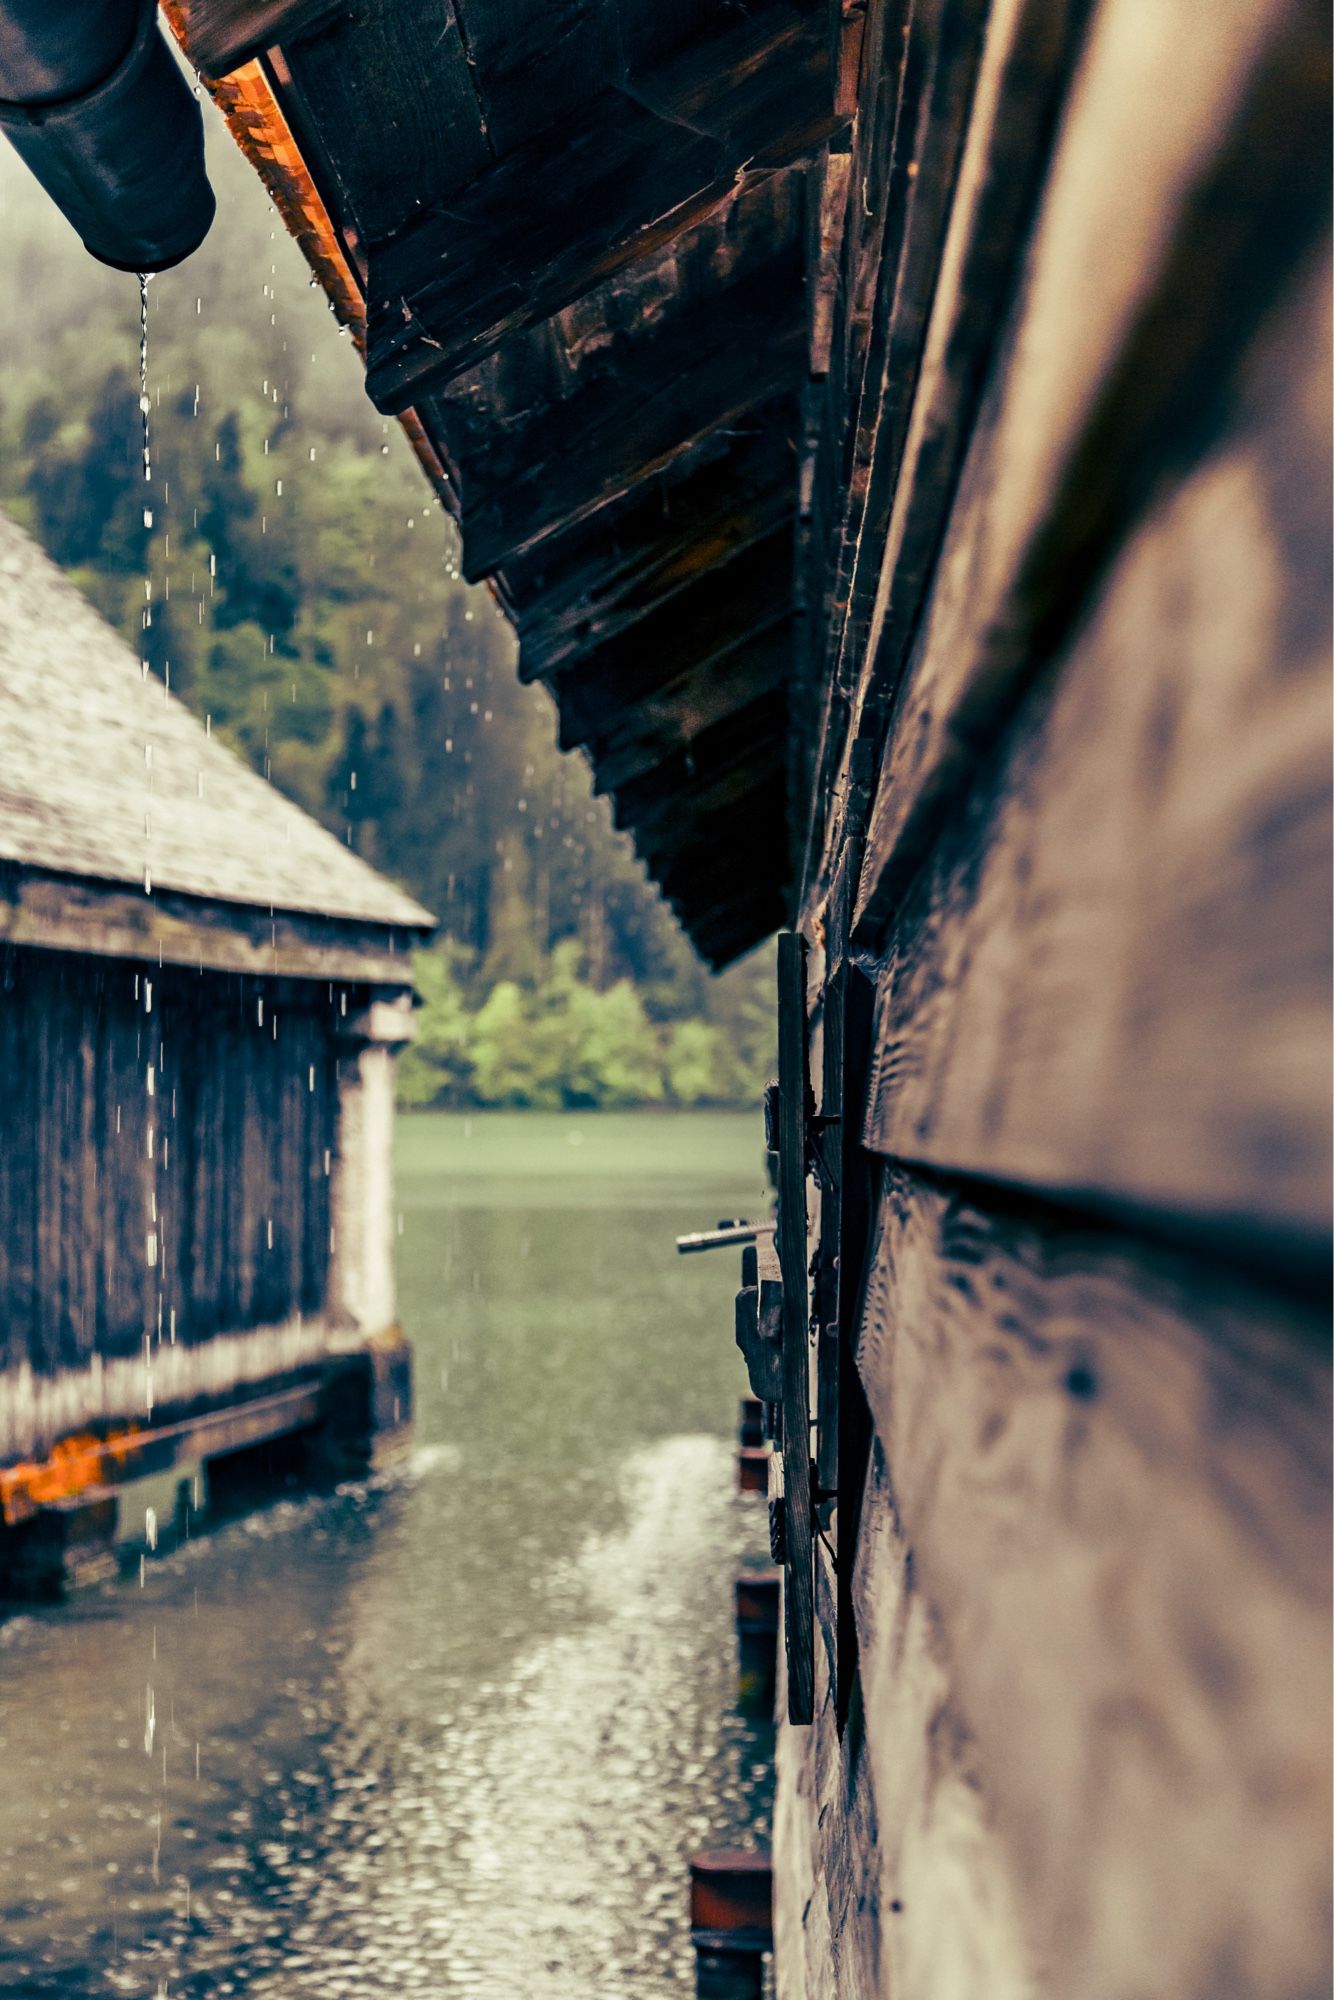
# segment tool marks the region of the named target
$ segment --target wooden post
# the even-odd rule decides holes
[[[689,1861],[691,1934],[696,1953],[696,2000],[761,2000],[764,1954],[772,1950],[772,1867],[769,1853],[725,1848],[697,1854]]]
[[[776,1681],[777,1647],[780,1612],[780,1588],[778,1575],[748,1575],[737,1576],[734,1585],[735,1619],[738,1647],[740,1705],[747,1711],[772,1713]]]
[[[737,1460],[737,1489],[739,1493],[754,1494],[765,1494],[768,1490],[768,1465],[771,1454],[769,1446],[743,1446],[738,1447]]]
[[[754,1396],[739,1399],[737,1471],[737,1491],[743,1493],[766,1493],[768,1485],[768,1460],[770,1455],[765,1428],[765,1405]],[[743,1258],[743,1280],[745,1262],[754,1263],[754,1251],[752,1247]]]
[[[0,1527],[0,1601],[49,1602],[62,1598],[68,1588],[114,1574],[118,1508],[117,1497],[100,1489],[95,1497],[72,1496],[36,1511],[19,1525]]]
[[[785,932],[778,939],[778,1008],[779,1050],[778,1134],[779,1186],[777,1244],[782,1271],[782,1338],[785,1591],[784,1595],[789,1721],[809,1724],[814,1714],[814,1553],[810,1435],[806,1156],[809,1108],[806,943],[797,933]]]
[[[394,1064],[398,1049],[413,1037],[411,1000],[404,994],[391,1000],[378,999],[340,1028],[338,1129],[331,1202],[332,1232],[328,1294],[329,1317],[334,1326],[366,1337],[393,1327],[396,1318],[392,1168],[394,1104]]]

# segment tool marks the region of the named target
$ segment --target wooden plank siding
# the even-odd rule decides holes
[[[419,394],[422,431],[448,473],[469,578],[489,577],[561,722],[699,950],[721,964],[786,919],[811,969],[812,1060],[832,1123],[805,1134],[820,1156],[814,1337],[794,1292],[789,1479],[808,1503],[804,1387],[817,1414],[814,1722],[779,1730],[774,1925],[780,2000],[1315,2000],[1329,1991],[1330,590],[1329,17],[1310,0],[869,0],[801,8],[791,104],[769,100],[786,35],[782,10],[565,0],[553,11],[463,0],[401,87],[358,16],[294,42],[292,116],[345,175],[320,177],[341,228],[371,239],[374,390],[389,408]],[[474,97],[456,161],[384,140],[434,86],[452,106],[462,43]],[[715,110],[738,83],[785,165],[736,160]],[[709,71],[710,34],[754,45],[758,63],[733,80]],[[653,144],[689,72],[697,115]],[[829,82],[831,120],[805,119]]]
[[[888,384],[890,415],[851,437],[873,395],[875,323],[858,269],[876,218],[850,216],[831,339],[832,428],[822,433],[802,545],[820,709],[801,925],[826,955],[826,1014],[850,959],[876,986],[872,1045],[853,1116],[875,1183],[872,1244],[844,1318],[874,1434],[869,1471],[845,1467],[829,1555],[819,1554],[816,1723],[780,1738],[775,1921],[782,2000],[1140,1999],[1314,2000],[1330,1988],[1330,1365],[1330,272],[1327,177],[1328,26],[1312,6],[1240,0],[1212,16],[1204,49],[1192,7],[1107,0],[1089,8],[989,8],[934,279],[914,287],[921,365]]]
[[[337,1005],[327,989],[9,949],[3,953],[0,1059],[8,1083],[0,1114],[0,1367],[50,1375],[144,1352],[145,1341],[188,1344],[320,1312],[324,1304],[330,1245],[329,1176],[337,1112]]]
[[[785,1999],[884,1992],[956,2000],[1169,1993],[1179,2000],[1235,1995],[1317,2000],[1328,1936],[1328,1369],[1323,1315],[1190,1258],[1154,1251],[1136,1237],[884,1167],[857,1356],[877,1427],[853,1582],[861,1652],[853,1719],[838,1743],[826,1644],[816,1730],[781,1750],[779,1852],[793,1861],[780,1949]]]
[[[1329,270],[1322,260],[1258,342],[1224,436],[1142,522],[1091,606],[1072,649],[1037,675],[1026,702],[938,840],[887,935],[866,1138],[876,1152],[1083,1201],[1111,1202],[1266,1238],[1286,1252],[1320,1259],[1329,1224],[1330,978],[1328,548],[1314,533],[1309,497],[1329,482],[1321,409],[1329,338]],[[874,822],[865,875],[872,878],[886,855]]]
[[[737,20],[626,91],[614,87],[587,105],[556,136],[533,139],[445,206],[430,206],[370,259],[367,332],[367,389],[378,408],[395,413],[495,351],[510,333],[545,321],[733,200],[748,178],[810,155],[835,127],[829,36],[817,8],[801,12],[772,3]]]
[[[1175,477],[1226,420],[1237,374],[1260,320],[1328,229],[1327,122],[1329,23],[1312,0],[1226,0],[1203,39],[1191,0],[1103,0],[1085,37],[1029,241],[1023,246],[1014,301],[958,477],[933,493],[932,465],[914,452],[880,556],[879,585],[843,759],[863,727],[878,746],[893,704],[891,761],[881,776],[860,915],[881,918],[933,840],[952,793],[967,786],[976,746],[987,743],[1085,612],[1092,592],[1164,477]],[[954,386],[947,358],[951,323],[967,308],[965,247],[959,247],[949,292],[938,301],[938,353],[924,380],[915,418],[928,443],[948,417]],[[902,562],[912,506],[926,496],[938,509],[926,598],[918,559]],[[975,223],[971,208],[957,219],[962,233]],[[822,836],[828,853],[838,809]]]

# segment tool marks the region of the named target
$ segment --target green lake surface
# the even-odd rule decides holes
[[[0,1627],[0,1996],[89,1996],[472,1996],[486,2000],[598,2000],[693,1991],[685,1902],[688,1853],[767,1837],[771,1732],[737,1714],[731,1587],[738,1567],[763,1567],[763,1508],[733,1492],[736,1406],[746,1384],[730,1331],[738,1256],[676,1257],[675,1234],[765,1208],[760,1120],[731,1114],[422,1114],[399,1122],[400,1318],[415,1347],[417,1413],[411,1444],[395,1466],[326,1498],[294,1498],[146,1562],[144,1573]]]

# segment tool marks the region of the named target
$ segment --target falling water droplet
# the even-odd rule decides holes
[[[151,274],[140,272],[138,278],[140,301],[140,393],[139,404],[142,426],[142,454],[145,482],[151,481],[151,456],[149,423],[151,404],[148,392],[148,286]],[[152,521],[146,520],[145,525],[150,526]]]

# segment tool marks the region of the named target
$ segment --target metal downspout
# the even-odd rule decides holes
[[[200,245],[213,219],[216,204],[205,172],[201,111],[160,29],[153,0],[0,0],[0,128],[96,258],[117,269],[154,273],[180,262]]]

